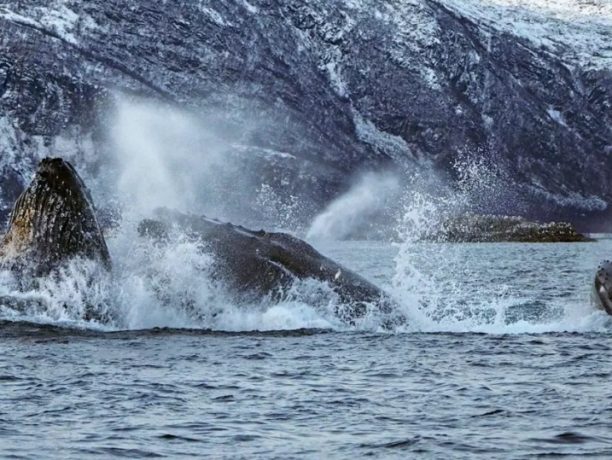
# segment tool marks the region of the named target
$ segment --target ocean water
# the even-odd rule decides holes
[[[278,458],[457,458],[612,457],[612,366],[612,318],[594,308],[590,300],[592,279],[598,262],[612,254],[612,240],[603,237],[593,244],[462,244],[351,242],[318,243],[317,248],[382,286],[395,297],[409,322],[392,330],[383,330],[375,315],[351,326],[334,317],[333,296],[320,301],[321,287],[302,285],[286,302],[239,307],[224,299],[223,288],[206,278],[207,259],[188,241],[179,241],[169,250],[127,246],[129,238],[109,241],[115,260],[115,278],[93,286],[82,281],[77,270],[63,282],[54,282],[22,295],[21,301],[33,307],[18,313],[4,305],[0,310],[0,458],[141,458],[145,457]],[[108,323],[85,322],[81,303],[92,303],[113,313]],[[0,276],[0,297],[15,293],[12,279]]]

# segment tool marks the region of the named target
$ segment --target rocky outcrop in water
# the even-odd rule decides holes
[[[577,232],[571,224],[562,222],[538,223],[529,221],[521,217],[509,216],[475,215],[464,215],[444,222],[440,231],[429,236],[428,239],[451,242],[525,242],[529,243],[582,242],[592,241],[591,239]]]
[[[566,19],[544,8],[471,0],[315,1],[233,0],[225,2],[158,2],[106,0],[82,1],[34,0],[0,5],[0,213],[4,212],[18,182],[23,186],[39,159],[58,147],[80,166],[94,171],[105,150],[105,110],[114,103],[110,94],[118,91],[184,107],[213,116],[226,132],[237,133],[232,152],[245,160],[245,168],[254,169],[278,192],[308,197],[319,208],[343,189],[355,172],[393,166],[403,171],[434,170],[453,180],[458,157],[486,158],[506,176],[505,195],[479,197],[498,212],[517,213],[549,219],[561,216],[587,222],[607,211],[612,195],[612,79],[609,42],[609,12],[604,0],[593,0],[588,7],[600,9]],[[256,130],[242,130],[245,119],[257,121]],[[576,3],[578,13],[587,6]]]

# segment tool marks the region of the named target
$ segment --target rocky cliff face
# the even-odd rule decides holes
[[[230,135],[231,152],[253,166],[279,194],[307,193],[316,209],[344,189],[352,176],[363,169],[395,168],[407,173],[417,170],[433,171],[452,181],[458,175],[454,166],[458,158],[485,158],[503,178],[510,197],[487,196],[501,212],[570,219],[583,224],[607,214],[612,192],[612,8],[603,0],[558,2],[567,9],[547,10],[547,2],[508,0],[347,0],[335,2],[255,0],[160,2],[105,0],[23,0],[0,4],[0,215],[23,186],[40,158],[48,154],[63,155],[94,174],[108,148],[105,120],[117,93],[142,96],[191,110]],[[255,128],[243,130],[244,120],[256,120]]]

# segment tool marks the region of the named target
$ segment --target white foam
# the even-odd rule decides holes
[[[435,332],[509,334],[560,332],[592,332],[609,331],[612,326],[612,318],[594,308],[590,301],[589,288],[591,280],[587,275],[581,285],[582,275],[568,274],[575,270],[578,261],[583,262],[585,255],[579,246],[557,245],[538,247],[524,245],[504,246],[422,242],[422,236],[428,234],[456,210],[464,210],[483,193],[494,194],[500,177],[495,171],[489,171],[480,161],[473,164],[463,162],[459,165],[460,189],[441,197],[438,193],[431,195],[416,187],[405,198],[405,210],[401,226],[403,241],[399,244],[390,291],[399,302],[409,321],[407,331]],[[549,298],[550,292],[566,290],[576,282],[570,295]],[[534,268],[533,263],[542,263],[541,274]],[[595,268],[596,264],[587,258],[585,266]],[[553,251],[564,251],[565,256],[561,257]],[[580,277],[568,281],[563,276]],[[556,266],[547,266],[552,259]]]

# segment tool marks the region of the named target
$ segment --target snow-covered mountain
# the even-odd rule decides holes
[[[265,184],[283,196],[307,194],[314,207],[322,207],[364,169],[398,168],[407,173],[419,169],[455,180],[457,159],[485,159],[504,179],[513,199],[498,200],[497,211],[547,218],[569,217],[578,222],[604,222],[612,199],[612,7],[610,0],[316,0],[142,1],[17,0],[0,4],[0,203],[6,207],[27,179],[37,159],[50,153],[65,156],[95,173],[109,147],[107,127],[118,94],[137,95],[196,113],[223,135],[232,154],[265,178]]]

